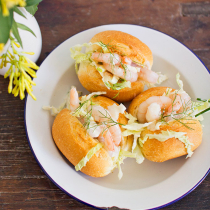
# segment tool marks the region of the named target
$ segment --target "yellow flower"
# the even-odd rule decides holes
[[[0,0],[1,1],[2,9],[3,16],[8,16],[9,14],[9,9],[13,8],[14,6],[19,5],[21,7],[27,6],[26,5],[26,4],[25,0]]]
[[[3,50],[4,48],[4,43],[0,43],[0,54]]]
[[[1,0],[1,4],[3,16],[8,16],[9,15],[9,11],[6,5],[6,4],[5,0]]]

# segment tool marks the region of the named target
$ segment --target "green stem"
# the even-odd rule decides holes
[[[210,98],[209,100],[202,100],[201,98],[197,98],[198,101],[206,102],[207,101],[210,103]]]
[[[210,107],[206,109],[195,115],[195,117],[199,116],[200,115],[209,111],[210,111]]]

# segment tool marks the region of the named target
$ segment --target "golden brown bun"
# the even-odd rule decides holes
[[[187,151],[184,144],[179,140],[175,138],[171,138],[162,143],[156,139],[147,139],[142,148],[142,152],[147,159],[156,162],[163,162],[167,160],[182,156],[187,155]],[[188,129],[183,125],[176,121],[172,121],[167,125],[161,125],[160,130],[152,131],[146,129],[140,134],[142,139],[147,134],[152,134],[156,133],[157,134],[163,131],[168,131],[183,132],[187,133],[188,138],[190,142],[195,144],[191,146],[192,152],[201,144],[202,140],[202,126],[198,120],[184,120],[183,123],[195,123],[189,125],[193,130]],[[138,107],[141,103],[147,99],[152,96],[161,96],[166,91],[166,87],[156,87],[148,90],[142,93],[135,98],[130,105],[128,111],[130,113],[134,116],[136,116]]]
[[[129,34],[119,31],[105,31],[97,34],[89,41],[93,43],[102,41],[104,44],[108,44],[118,46],[110,51],[115,52],[121,55],[125,55],[137,62],[144,63],[147,61],[149,62],[151,67],[153,63],[153,58],[152,53],[148,46],[135,37]],[[104,84],[101,76],[95,67],[91,66],[88,62],[81,62],[78,73],[78,77],[81,83],[88,91],[92,92],[101,91],[105,91],[107,92],[106,96],[110,98],[115,97],[114,100],[123,102],[132,100],[136,96],[143,91],[144,85],[140,79],[135,82],[131,82],[131,88],[125,88],[121,90],[109,90]],[[100,51],[101,47],[97,45],[93,45],[86,50],[90,51]]]
[[[91,137],[89,135],[86,130],[77,118],[71,115],[69,109],[64,109],[59,113],[55,119],[53,124],[52,131],[53,138],[56,144],[59,149],[64,155],[74,166],[78,164],[81,159],[86,156],[86,155],[91,148],[97,145],[97,141]],[[82,172],[88,175],[95,177],[102,177],[107,175],[113,170],[115,166],[112,160],[107,151],[102,147],[88,162],[86,166],[82,168]],[[99,97],[93,98],[93,102],[97,102],[97,103],[105,108],[106,108],[114,103],[116,103],[111,100],[102,96],[97,96]],[[132,145],[132,138],[124,138],[121,143],[121,147],[126,150],[130,150]],[[118,120],[119,123],[126,124],[127,120],[122,113],[120,114]]]
[[[156,162],[163,162],[167,160],[171,159],[185,155],[187,155],[187,149],[185,148],[185,144],[183,143],[179,140],[175,138],[171,138],[163,142],[161,142],[156,139],[147,139],[147,141],[143,144],[142,151],[145,157],[149,160]],[[161,132],[162,130],[165,131],[170,130],[168,131],[182,132],[186,132],[189,140],[189,141],[194,144],[191,146],[191,150],[193,151],[201,144],[202,140],[202,127],[199,121],[195,119],[194,124],[190,124],[190,127],[195,130],[191,130],[187,128],[178,122],[177,121],[173,121],[169,122],[169,125],[164,125],[160,126],[160,130],[158,131],[151,131],[147,129],[142,132],[141,135],[142,139],[146,134],[152,134],[156,133],[157,134]],[[192,121],[192,120],[184,120],[183,123],[192,123]]]

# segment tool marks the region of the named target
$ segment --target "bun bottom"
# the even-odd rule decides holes
[[[113,100],[120,102],[125,102],[130,101],[134,98],[144,90],[144,84],[139,80],[136,81],[131,83],[131,88],[124,88],[120,90],[112,90],[107,88],[103,82],[101,76],[94,66],[92,66],[87,62],[81,62],[80,65],[78,73],[78,77],[80,82],[83,86],[85,88],[90,92],[105,91],[107,94],[104,95]]]
[[[142,152],[147,159],[154,162],[162,162],[175,158],[185,155],[187,155],[187,149],[185,148],[185,144],[178,139],[174,138],[171,138],[163,142],[161,142],[156,139],[147,139],[142,148]],[[160,126],[160,130],[158,131],[151,131],[147,129],[142,132],[141,136],[143,139],[146,134],[157,134],[161,132],[162,131],[168,131],[183,132],[187,133],[187,134],[189,141],[194,145],[191,145],[191,150],[193,151],[201,144],[202,140],[202,127],[199,121],[197,120],[193,121],[194,124],[190,124],[190,127],[195,130],[191,130],[187,128],[178,122],[177,121],[173,121],[169,122],[169,125],[164,125]],[[184,120],[183,123],[192,123],[192,120]]]
[[[142,152],[147,159],[154,162],[163,162],[180,156],[187,155],[187,150],[184,143],[182,143],[179,139],[171,138],[163,142],[156,139],[147,139],[142,148],[141,147]],[[157,134],[162,132],[160,131],[167,131],[184,132],[187,134],[189,141],[194,144],[191,147],[192,151],[196,149],[200,145],[202,141],[202,126],[198,120],[193,120],[193,124],[189,124],[192,129],[189,129],[180,123],[174,120],[167,125],[161,125],[160,130],[152,131],[145,129],[141,134],[141,139],[147,134]],[[161,96],[166,92],[167,87],[155,87],[151,88],[137,96],[131,103],[128,109],[129,113],[136,117],[139,105],[146,100],[152,96]],[[182,123],[192,123],[192,120],[183,120]]]

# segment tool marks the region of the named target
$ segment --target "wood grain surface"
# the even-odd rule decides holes
[[[39,65],[53,49],[66,39],[77,33],[90,28],[106,24],[115,24],[120,23],[140,25],[156,29],[165,33],[173,37],[184,44],[196,53],[210,70],[210,1],[194,0],[133,0],[79,0],[75,1],[65,0],[44,0],[40,5],[38,11],[35,16],[40,26],[43,40],[43,46],[41,55],[38,61]],[[36,162],[32,154],[27,141],[24,124],[24,102],[7,93],[8,80],[0,76],[0,209],[6,210],[13,209],[48,209],[52,210],[57,209],[73,209],[77,210],[93,208],[79,202],[68,196],[55,186],[46,176]],[[208,175],[204,181],[192,192],[184,198],[173,204],[162,209],[167,210],[191,210],[210,209],[210,175]]]

